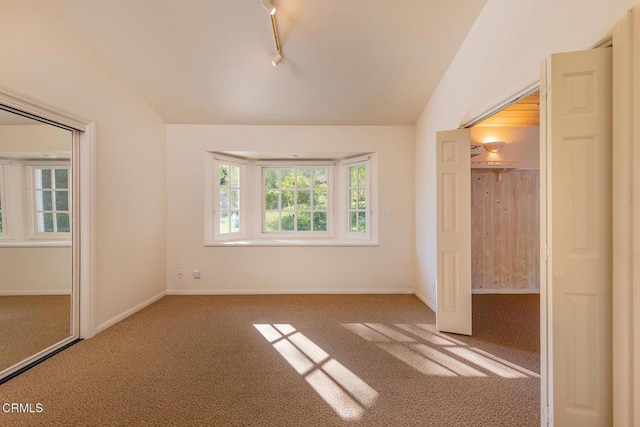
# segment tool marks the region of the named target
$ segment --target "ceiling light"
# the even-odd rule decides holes
[[[275,44],[275,48],[276,54],[272,60],[272,65],[275,67],[282,61],[283,57],[282,51],[277,24],[275,13],[275,7],[273,4],[272,0],[263,0],[262,4],[268,12],[269,10],[272,27]]]
[[[268,11],[270,15],[274,15],[276,13],[276,9],[272,1],[273,0],[263,0],[262,3],[263,7]]]
[[[272,61],[272,65],[275,67],[276,66],[282,61],[283,57],[280,53],[278,53],[273,57]]]
[[[501,150],[505,143],[504,141],[493,141],[491,142],[486,142],[482,145],[486,150],[492,153],[496,153]]]

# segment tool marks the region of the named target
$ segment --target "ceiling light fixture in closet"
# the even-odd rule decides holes
[[[502,149],[506,142],[502,141],[490,141],[492,142],[487,142],[483,143],[483,147],[488,151],[492,153],[496,153]]]

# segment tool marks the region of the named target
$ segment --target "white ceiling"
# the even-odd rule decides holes
[[[285,60],[276,68],[270,62],[275,50],[269,15],[257,0],[58,0],[54,4],[63,16],[151,106],[167,123],[327,125],[413,125],[487,0],[274,0]]]

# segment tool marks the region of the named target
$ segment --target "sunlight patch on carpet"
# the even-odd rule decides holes
[[[479,349],[469,347],[463,342],[438,332],[434,325],[426,324],[395,324],[394,326],[404,332],[398,331],[391,326],[377,323],[350,323],[341,325],[367,341],[376,343],[377,347],[385,351],[414,369],[426,375],[450,377],[486,377],[493,375],[509,379],[526,378],[530,377],[539,378],[538,374]],[[408,333],[423,341],[422,343],[403,332]]]
[[[379,396],[377,392],[355,374],[330,356],[329,354],[307,337],[288,324],[254,324],[254,326],[274,348],[307,382],[330,407],[344,420],[358,420],[364,415],[365,411],[373,405]]]

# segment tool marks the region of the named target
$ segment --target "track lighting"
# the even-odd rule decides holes
[[[272,60],[272,65],[275,67],[281,62],[283,58],[281,46],[279,36],[276,18],[275,14],[276,10],[272,0],[262,0],[262,4],[265,9],[269,12],[271,21],[274,39],[275,43],[276,53]]]
[[[274,15],[276,13],[276,9],[272,1],[273,0],[263,0],[262,3],[263,7],[268,11],[270,15]]]
[[[275,67],[276,66],[282,61],[283,57],[280,53],[278,53],[273,57],[272,61],[272,65]]]

